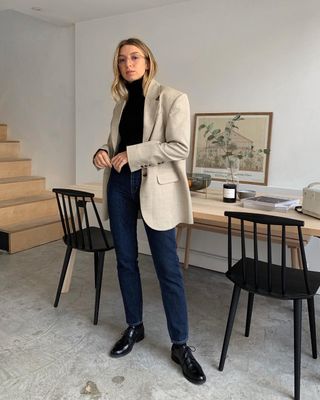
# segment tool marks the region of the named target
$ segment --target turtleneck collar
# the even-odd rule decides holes
[[[139,79],[132,82],[126,82],[126,87],[129,93],[129,96],[135,96],[142,95],[143,97],[143,89],[142,87],[143,77]]]

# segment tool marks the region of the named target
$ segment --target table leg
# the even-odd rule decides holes
[[[301,254],[300,249],[297,249],[298,256],[299,268],[302,269],[303,269],[303,265],[302,258]]]
[[[186,238],[184,254],[184,260],[183,265],[184,269],[188,269],[189,259],[190,244],[191,238],[191,229],[190,225],[184,224],[179,224],[176,229],[177,229],[176,236],[176,243],[178,248],[181,239],[182,233],[184,228],[186,228]]]
[[[189,225],[185,228],[187,228],[186,236],[185,249],[184,266],[184,269],[187,269],[189,264],[189,254],[190,248],[191,236],[192,230],[190,226]]]
[[[77,250],[76,249],[72,249],[72,250],[68,266],[64,281],[64,283],[62,289],[62,293],[66,293],[69,291],[70,287],[73,270],[73,266],[74,267]]]
[[[291,259],[292,265],[294,268],[301,269],[302,267],[302,262],[299,249],[298,247],[289,246],[289,248],[291,252]]]
[[[178,248],[181,238],[183,228],[185,227],[181,224],[176,227],[176,247]]]

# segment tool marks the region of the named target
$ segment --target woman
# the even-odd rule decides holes
[[[188,320],[183,280],[176,251],[175,226],[180,223],[193,223],[190,195],[186,176],[185,161],[189,153],[190,131],[190,115],[188,99],[186,95],[175,90],[161,85],[153,79],[157,70],[157,64],[153,55],[147,45],[138,39],[131,38],[120,42],[115,52],[113,63],[114,79],[112,86],[112,95],[117,102],[113,114],[108,144],[101,147],[94,156],[94,163],[97,168],[104,168],[104,207],[105,217],[109,218],[116,251],[118,274],[128,327],[112,349],[110,355],[114,357],[122,357],[129,353],[135,344],[144,338],[144,329],[142,315],[142,295],[138,261],[137,226],[138,213],[141,212],[160,286],[166,315],[169,334],[172,342],[171,356],[174,361],[181,365],[184,376],[193,383],[200,384],[205,382],[206,378],[201,367],[195,359],[186,343],[188,338]]]

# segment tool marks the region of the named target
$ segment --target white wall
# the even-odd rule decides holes
[[[191,105],[191,115],[201,112],[270,111],[274,113],[269,174],[269,186],[299,189],[311,182],[320,179],[318,160],[320,141],[318,118],[320,102],[320,3],[316,0],[224,0],[196,0],[141,12],[76,24],[76,90],[77,182],[96,181],[101,178],[91,165],[91,156],[98,146],[106,142],[113,105],[109,90],[112,79],[111,65],[114,48],[121,39],[132,36],[137,36],[145,40],[151,47],[159,63],[160,70],[158,80],[188,93]],[[224,270],[225,266],[225,236],[194,231],[192,243],[191,264]],[[308,256],[312,264],[318,265],[319,240],[313,239]],[[147,251],[145,236],[140,228],[140,250]]]
[[[76,31],[77,171],[77,180],[91,180],[97,177],[87,153],[93,152],[98,145],[105,142],[113,104],[110,95],[109,87],[112,80],[111,62],[114,49],[120,39],[136,35],[147,41],[158,59],[160,70],[158,80],[187,92],[190,99],[192,114],[200,112],[247,111],[274,111],[270,160],[269,185],[299,189],[311,181],[319,180],[318,153],[320,138],[317,130],[320,99],[320,45],[320,3],[315,0],[300,1],[296,0],[243,0],[196,0],[162,8],[77,24]]]
[[[32,158],[32,171],[34,175],[40,175],[47,177],[47,187],[66,184],[75,182],[75,116],[74,107],[75,101],[74,68],[74,27],[58,27],[22,14],[12,11],[1,11],[0,16],[0,121],[9,124],[9,138],[21,140],[22,156]]]

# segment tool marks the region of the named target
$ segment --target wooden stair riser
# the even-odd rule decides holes
[[[40,193],[45,190],[45,178],[37,180],[33,180],[24,182],[4,183],[0,184],[0,200],[13,199],[19,197],[24,197],[36,195]]]
[[[31,160],[16,160],[14,161],[0,161],[0,177],[3,178],[11,177],[26,176],[30,176],[31,174]]]
[[[8,225],[14,223],[21,223],[30,221],[35,218],[47,217],[48,216],[58,215],[57,203],[55,198],[51,198],[53,199],[44,200],[21,204],[4,207],[0,208],[0,226]]]
[[[18,157],[20,152],[20,143],[18,142],[0,142],[0,157]]]
[[[62,238],[63,234],[61,223],[60,221],[49,225],[45,225],[19,232],[11,233],[9,237],[9,252],[10,254],[21,251],[44,244],[50,242],[57,240]]]
[[[19,158],[20,150],[20,141],[8,140],[8,128],[6,124],[0,123],[0,233],[0,249],[7,251],[11,254],[20,251],[44,244],[62,238],[63,234],[56,201],[55,197],[51,194],[47,194],[45,190],[45,178],[31,176],[31,159]]]
[[[7,139],[7,125],[3,124],[0,124],[0,141],[8,140]]]

